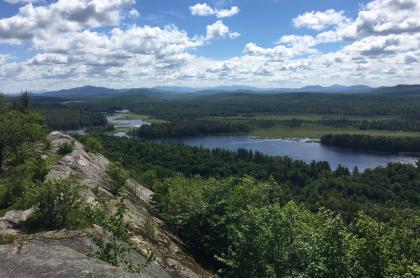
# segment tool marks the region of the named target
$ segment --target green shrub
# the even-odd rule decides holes
[[[124,201],[125,200],[126,190],[123,189],[119,191],[117,202],[115,207],[111,207],[107,201],[106,197],[98,196],[97,203],[91,206],[88,211],[88,215],[91,222],[99,226],[102,230],[102,231],[89,234],[92,240],[94,241],[98,248],[96,251],[90,254],[98,258],[115,266],[119,266],[123,263],[126,270],[130,272],[139,272],[145,267],[149,265],[154,259],[154,252],[148,255],[143,253],[142,249],[133,242],[131,240],[132,231],[128,224],[124,219],[125,214],[126,216],[127,207]],[[133,265],[124,261],[125,256],[133,251],[148,258],[145,262]]]
[[[24,203],[24,199],[22,195],[25,191],[25,188],[29,188],[33,186],[35,182],[42,182],[45,178],[48,173],[48,167],[45,161],[39,156],[26,159],[25,163],[9,170],[4,175],[2,187],[0,191],[0,208],[7,208],[12,206],[16,208],[21,208],[25,207]]]
[[[58,151],[58,154],[62,155],[66,155],[72,153],[73,151],[73,145],[67,142],[66,142],[64,143],[60,146],[60,147]]]
[[[117,195],[120,190],[126,185],[126,182],[129,177],[129,175],[127,171],[125,171],[121,164],[122,163],[109,163],[108,167],[106,172],[112,180],[111,185],[110,191],[115,195]]]
[[[150,219],[146,219],[144,226],[146,233],[149,237],[154,238],[156,235],[156,229],[153,223]]]
[[[99,140],[97,138],[93,137],[86,137],[86,138],[83,143],[84,143],[85,149],[87,152],[98,153],[102,152],[103,151],[103,147]]]
[[[92,233],[90,235],[92,239],[99,248],[93,254],[94,256],[115,266],[119,266],[129,249],[128,243],[130,238],[131,232],[127,222],[124,221],[124,217],[127,208],[125,204],[123,194],[119,195],[117,204],[115,210],[110,209],[103,199],[101,203],[92,207],[90,211],[92,221],[103,229],[101,234]]]
[[[40,184],[36,184],[29,188],[25,194],[26,204],[31,204],[36,207],[35,213],[26,221],[25,226],[28,230],[46,230],[68,228],[76,228],[84,226],[86,223],[86,218],[84,215],[83,204],[83,200],[80,194],[80,189],[74,179],[70,178],[60,181],[46,181]]]
[[[4,235],[0,234],[0,245],[5,245],[14,243],[16,239],[16,237],[17,236],[8,234]]]

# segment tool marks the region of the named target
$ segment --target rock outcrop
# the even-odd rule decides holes
[[[181,240],[167,230],[164,223],[150,214],[147,208],[153,192],[133,180],[129,180],[128,184],[131,193],[126,202],[128,209],[126,218],[134,232],[133,241],[137,242],[141,247],[144,254],[155,253],[155,260],[138,274],[128,273],[121,269],[86,255],[96,247],[83,232],[65,231],[60,231],[19,236],[14,244],[0,245],[0,277],[127,277],[215,277],[215,275],[203,268],[186,250]],[[109,162],[103,155],[86,152],[82,144],[70,136],[57,132],[52,132],[49,136],[53,151],[57,151],[64,142],[73,143],[73,152],[61,158],[50,170],[48,179],[61,179],[71,176],[77,176],[83,189],[83,194],[88,202],[93,201],[99,191],[107,194],[111,202],[116,198],[109,192],[110,180],[106,173],[107,166]],[[0,221],[0,232],[13,230],[20,221],[24,221],[31,211],[10,211]],[[126,259],[138,262],[145,261],[144,257],[136,253]],[[152,236],[145,226],[154,226],[155,231]]]

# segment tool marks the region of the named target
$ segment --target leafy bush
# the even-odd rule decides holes
[[[80,190],[75,180],[71,178],[60,181],[46,181],[42,183],[34,185],[25,192],[25,196],[26,204],[33,204],[36,208],[34,215],[27,220],[25,227],[30,230],[44,230],[68,228],[77,228],[86,224],[83,207],[83,199],[80,194]]]
[[[112,180],[111,185],[110,191],[115,195],[117,195],[120,190],[126,185],[126,182],[129,177],[129,175],[127,171],[125,171],[121,164],[122,163],[110,163],[108,167],[106,172]]]
[[[129,241],[131,233],[128,224],[124,221],[124,217],[127,208],[124,202],[123,195],[119,195],[115,211],[112,211],[103,200],[101,204],[92,207],[90,211],[92,221],[103,229],[102,234],[91,233],[90,235],[92,239],[98,247],[98,250],[93,253],[94,256],[115,266],[119,266],[129,249],[127,245]]]
[[[24,113],[11,109],[6,112],[2,112],[0,119],[0,172],[1,172],[4,161],[7,160],[14,166],[24,162],[28,154],[33,154],[37,142],[44,142],[46,137],[45,129],[43,125],[43,118],[38,114],[27,111]]]
[[[83,141],[85,148],[86,151],[94,153],[99,153],[103,151],[103,147],[101,143],[97,138],[93,137],[86,137]]]
[[[1,186],[0,195],[0,208],[6,208],[12,206],[16,208],[26,208],[27,206],[24,199],[22,195],[25,191],[25,189],[33,187],[36,183],[43,182],[49,171],[48,166],[46,161],[39,156],[35,156],[27,159],[24,163],[13,168],[9,170],[3,174],[3,186]]]
[[[16,237],[15,235],[7,234],[4,235],[0,234],[0,245],[5,245],[14,243],[15,239],[16,241]]]
[[[58,154],[62,155],[66,155],[72,153],[73,149],[73,145],[67,142],[66,142],[64,143],[60,146],[60,147],[58,151]]]
[[[311,212],[302,205],[292,201],[288,201],[282,186],[275,183],[261,183],[249,178],[218,180],[214,179],[188,178],[177,176],[157,185],[153,198],[155,207],[160,215],[184,240],[194,252],[203,255],[218,268],[223,277],[417,277],[420,273],[419,263],[420,259],[418,232],[420,219],[418,211],[389,210],[387,222],[380,222],[360,212],[350,224],[345,224],[340,215],[321,208],[316,212]]]
[[[146,219],[144,226],[146,233],[149,237],[154,238],[156,235],[156,229],[153,223],[150,219]]]
[[[89,234],[92,240],[94,241],[98,248],[92,255],[115,266],[119,266],[124,263],[128,272],[139,272],[145,267],[151,263],[154,258],[153,252],[148,255],[143,253],[143,251],[134,243],[130,239],[132,232],[128,223],[124,220],[124,216],[126,213],[127,207],[124,202],[126,191],[120,189],[115,207],[111,207],[107,199],[100,196],[97,200],[98,202],[90,207],[88,216],[91,222],[97,224],[102,230],[98,232],[93,232]],[[132,251],[136,252],[148,258],[144,263],[132,265],[124,261],[125,256]]]

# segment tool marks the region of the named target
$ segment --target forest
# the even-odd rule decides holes
[[[219,134],[250,134],[257,137],[281,138],[300,137],[320,138],[329,134],[336,135],[340,134],[363,135],[378,137],[398,137],[400,141],[407,137],[420,137],[420,115],[417,109],[420,105],[420,97],[415,94],[410,96],[394,94],[387,95],[369,94],[352,94],[348,95],[311,93],[277,94],[226,93],[193,95],[187,94],[152,93],[142,90],[132,90],[120,95],[57,98],[48,96],[35,96],[32,106],[34,110],[43,114],[49,129],[67,130],[82,129],[98,132],[112,131],[113,127],[107,125],[105,116],[113,113],[117,110],[128,109],[134,114],[156,119],[157,123],[140,127],[129,132],[133,136],[147,139]],[[400,153],[407,150],[401,148]]]
[[[133,129],[130,134],[134,136],[148,139],[155,138],[167,138],[174,137],[195,136],[211,134],[246,133],[252,129],[248,125],[234,122],[219,121],[191,120],[187,120],[185,121],[174,121],[170,123],[161,123],[149,125],[144,125],[139,128]]]
[[[405,138],[397,137],[383,137],[363,135],[337,134],[329,134],[321,137],[321,144],[329,146],[352,149],[355,150],[363,150],[385,152],[391,152],[395,153],[402,152],[407,152],[420,153],[420,137],[409,137]]]
[[[109,172],[118,188],[129,175],[154,191],[151,211],[185,242],[188,249],[198,260],[223,277],[416,277],[420,275],[420,176],[419,163],[415,165],[395,163],[362,172],[356,168],[350,169],[340,166],[334,171],[327,162],[306,163],[285,157],[274,157],[242,149],[235,152],[218,149],[212,150],[182,145],[158,144],[140,139],[121,138],[100,134],[78,137],[88,151],[101,153],[115,163],[110,165]],[[36,206],[36,216],[23,224],[30,230],[83,229],[98,222],[97,216],[105,217],[104,213],[95,214],[96,210],[84,209],[78,205],[81,197],[71,186],[72,182],[55,184],[44,181],[50,166],[72,150],[72,146],[60,146],[59,155],[44,159],[42,154],[50,148],[46,137],[48,129],[46,118],[29,105],[28,95],[22,95],[18,100],[0,98],[0,214],[13,208],[24,209]],[[302,122],[294,120],[285,124],[298,127]],[[228,128],[216,121],[213,128]],[[99,111],[84,110],[79,107],[70,110],[80,109],[89,113],[99,113]],[[64,203],[52,201],[66,196]],[[197,125],[196,129],[201,133],[203,127]],[[63,212],[68,218],[62,218]]]
[[[301,93],[267,94],[261,93],[256,94],[248,93],[228,93],[193,95],[179,95],[159,93],[150,93],[139,90],[116,96],[89,98],[90,101],[76,104],[80,108],[97,111],[112,111],[120,109],[127,109],[139,114],[152,115],[170,121],[176,119],[195,118],[217,116],[230,116],[264,114],[312,114],[352,116],[396,116],[410,120],[420,120],[420,113],[418,109],[420,99],[419,95],[409,96],[401,95],[339,94]]]
[[[217,269],[225,277],[288,277],[292,276],[319,277],[388,277],[403,275],[413,277],[419,273],[420,240],[418,236],[420,199],[420,169],[413,165],[392,164],[360,173],[357,168],[350,170],[342,167],[332,170],[326,161],[307,164],[284,157],[270,157],[244,150],[233,152],[222,150],[211,150],[181,145],[160,145],[140,140],[100,135],[99,139],[104,147],[103,153],[112,160],[119,161],[129,170],[134,177],[154,190],[154,210],[179,235],[186,241],[193,252]]]

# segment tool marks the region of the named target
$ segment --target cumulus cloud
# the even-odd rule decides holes
[[[306,28],[315,30],[320,31],[325,29],[328,27],[338,25],[349,21],[349,19],[344,15],[344,11],[335,11],[334,9],[330,9],[323,12],[318,11],[314,11],[303,14],[293,19],[293,25],[298,28]]]
[[[358,14],[357,19],[353,22],[345,29],[347,38],[355,38],[371,35],[377,35],[398,34],[408,32],[420,32],[420,2],[416,0],[376,0],[367,4]]]
[[[0,19],[0,42],[6,43],[19,44],[30,42],[37,38],[42,40],[44,37],[67,32],[72,32],[84,29],[105,26],[115,26],[120,23],[122,9],[134,3],[134,0],[110,0],[106,1],[88,0],[78,0],[72,1],[64,0],[61,0],[48,6],[33,6],[31,3],[20,8],[16,16],[8,18]]]
[[[419,2],[412,0],[375,0],[362,7],[354,19],[347,18],[343,12],[329,12],[332,16],[329,21],[323,18],[328,11],[304,13],[296,27],[311,29],[310,35],[279,34],[279,39],[268,47],[249,41],[243,47],[243,52],[227,59],[212,59],[196,55],[193,50],[220,38],[235,38],[240,35],[233,31],[220,20],[203,28],[203,35],[190,34],[174,25],[162,27],[131,25],[129,20],[138,16],[133,4],[135,0],[111,0],[107,1],[91,0],[59,0],[54,3],[41,6],[28,4],[20,8],[15,16],[0,19],[0,44],[26,44],[37,53],[25,61],[0,54],[0,83],[3,90],[10,88],[14,91],[27,88],[37,89],[70,87],[85,84],[119,87],[152,86],[157,84],[192,85],[202,86],[220,84],[244,84],[260,86],[300,86],[304,84],[357,83],[367,83],[373,85],[418,82],[420,74],[420,31],[415,27],[419,25]],[[226,17],[232,9],[220,10],[201,3],[201,11],[195,10],[196,15],[206,15]],[[340,42],[341,46],[334,50],[326,50],[318,45],[332,42]],[[96,27],[109,27],[104,30]]]
[[[228,26],[227,26],[220,20],[217,21],[211,25],[207,25],[207,30],[206,39],[208,40],[216,38],[224,38],[227,36],[232,39],[239,37],[240,35],[239,33],[230,31]]]
[[[211,16],[213,15],[219,18],[231,17],[235,15],[240,11],[238,7],[237,6],[233,6],[229,9],[219,9],[210,7],[207,3],[198,3],[193,6],[188,7],[190,10],[192,15],[197,16]]]

